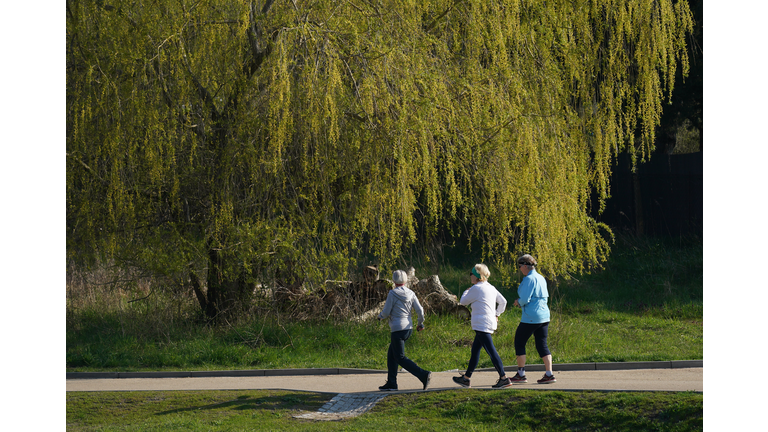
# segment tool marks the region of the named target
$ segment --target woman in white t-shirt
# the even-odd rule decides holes
[[[452,381],[464,387],[470,388],[470,379],[478,363],[481,347],[488,353],[495,368],[499,375],[498,382],[491,387],[497,389],[509,387],[513,384],[506,375],[502,361],[493,343],[492,334],[497,328],[498,318],[505,310],[507,302],[495,287],[488,282],[490,272],[485,264],[477,264],[471,269],[470,280],[473,285],[462,294],[460,304],[471,307],[471,325],[476,334],[472,345],[470,359],[466,372],[459,377],[454,377]]]

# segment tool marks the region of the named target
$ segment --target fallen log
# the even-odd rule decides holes
[[[415,270],[411,267],[406,271],[409,277],[406,286],[413,290],[417,296],[426,314],[451,313],[455,314],[463,319],[468,319],[472,316],[470,312],[466,307],[459,304],[457,296],[447,291],[442,285],[437,275],[433,275],[423,280],[418,280],[415,275]],[[353,321],[362,321],[375,319],[384,307],[385,301],[382,301],[373,308],[363,313],[352,318]],[[381,289],[376,291],[381,295]],[[393,282],[386,280],[393,286]]]

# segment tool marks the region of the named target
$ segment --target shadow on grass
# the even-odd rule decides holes
[[[273,410],[296,409],[311,411],[320,407],[330,400],[330,396],[326,394],[308,393],[306,394],[296,394],[258,397],[254,398],[246,395],[240,396],[233,400],[204,405],[173,409],[160,412],[155,414],[159,416],[206,410],[218,410],[222,409],[241,410]]]

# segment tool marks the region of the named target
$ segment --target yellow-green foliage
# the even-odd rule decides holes
[[[75,249],[94,239],[105,239],[117,254],[146,243],[148,237],[166,238],[166,254],[179,256],[178,265],[207,256],[206,248],[220,249],[245,267],[272,256],[294,260],[304,272],[334,278],[366,251],[390,264],[422,229],[427,237],[443,230],[472,237],[488,258],[501,262],[523,251],[534,254],[549,277],[577,272],[605,257],[612,233],[589,217],[589,206],[601,208],[610,191],[609,179],[616,154],[627,151],[638,161],[650,156],[664,98],[670,96],[677,67],[687,73],[685,38],[693,26],[687,2],[667,0],[298,0],[102,1],[74,0],[67,3],[67,182],[69,248]],[[598,202],[590,202],[591,190],[597,191]]]

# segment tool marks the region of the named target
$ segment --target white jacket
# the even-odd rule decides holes
[[[412,322],[411,309],[416,311],[418,318],[418,325],[423,325],[424,319],[423,309],[415,293],[405,286],[397,286],[389,292],[385,304],[382,311],[379,315],[379,319],[384,319],[389,317],[389,321],[391,332],[405,330],[413,328]]]
[[[494,286],[486,281],[481,281],[466,290],[462,295],[460,300],[460,304],[466,306],[471,306],[471,325],[473,330],[492,334],[497,328],[497,317],[505,311],[507,301]]]

